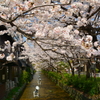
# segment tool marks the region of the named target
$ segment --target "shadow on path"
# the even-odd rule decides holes
[[[27,85],[20,99],[21,100],[72,100],[66,92],[64,91],[54,83],[50,80],[41,72],[36,72],[34,76],[33,75],[33,80]],[[34,91],[36,86],[39,86],[40,87],[39,92],[40,96],[38,97],[34,97],[33,95],[33,91]],[[38,85],[38,81],[37,83],[39,77],[40,75],[41,81],[41,85]]]

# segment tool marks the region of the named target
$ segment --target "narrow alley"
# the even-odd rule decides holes
[[[41,72],[36,72],[34,76],[33,75],[33,80],[27,85],[22,95],[19,100],[72,100],[66,92],[64,91],[49,79]],[[37,88],[39,88],[38,92],[39,90],[39,97],[34,97],[33,91],[34,93],[36,86],[40,86]],[[38,78],[41,78],[41,84],[38,83]]]

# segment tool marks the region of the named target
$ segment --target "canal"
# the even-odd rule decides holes
[[[39,71],[35,73],[33,77],[33,79],[26,87],[22,95],[19,100],[73,100],[69,95],[58,86],[49,79],[47,79],[49,78],[45,76],[42,72]],[[36,93],[40,93],[39,94],[39,97],[34,97]],[[38,88],[40,89],[36,92],[35,89],[36,91],[36,86],[40,87]],[[41,79],[41,80],[40,84],[39,81],[37,80]],[[33,93],[35,90],[35,94]]]

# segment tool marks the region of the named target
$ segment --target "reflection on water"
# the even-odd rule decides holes
[[[54,83],[50,80],[44,75],[40,72],[38,70],[38,73],[37,71],[33,77],[33,79],[27,86],[20,99],[21,100],[72,100],[65,91],[64,91]],[[36,90],[36,86],[39,86],[39,91],[38,89],[39,97],[34,97],[33,91],[34,92]],[[39,84],[39,77],[41,80],[41,84]]]

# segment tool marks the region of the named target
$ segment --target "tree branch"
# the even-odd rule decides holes
[[[100,11],[100,7],[90,15],[87,19],[89,19],[99,11]]]
[[[12,22],[16,20],[18,18],[22,16],[27,16],[23,14],[25,14],[37,8],[39,8],[48,6],[52,6],[61,5],[59,6],[69,5],[70,3],[70,2],[67,4],[54,4],[46,5],[42,5],[30,8],[29,10],[25,11],[24,12],[13,19],[10,21]]]

